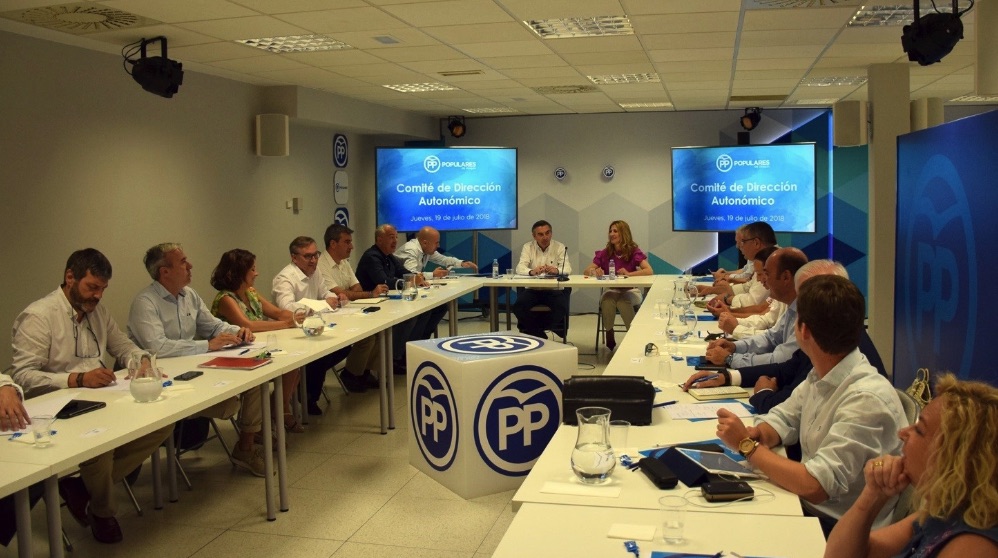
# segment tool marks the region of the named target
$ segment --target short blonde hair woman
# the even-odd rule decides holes
[[[629,226],[624,220],[616,220],[611,223],[608,230],[608,242],[603,250],[596,251],[593,261],[584,271],[584,275],[599,277],[609,272],[609,263],[614,261],[616,275],[625,277],[632,276],[652,275],[653,271],[645,255],[633,240]],[[603,328],[605,332],[606,344],[611,351],[616,345],[613,328],[616,312],[620,313],[628,330],[635,314],[634,307],[641,303],[641,290],[636,288],[607,288],[602,295],[600,303]]]
[[[958,380],[950,373],[941,377],[936,386],[937,396],[923,410],[917,423],[901,430],[899,435],[903,442],[903,457],[885,456],[871,460],[865,467],[866,486],[861,496],[837,524],[829,537],[825,557],[878,557],[968,557],[998,556],[998,389],[984,383]],[[892,525],[870,532],[872,521],[888,499],[904,490],[909,484],[914,485],[918,506],[914,513]]]

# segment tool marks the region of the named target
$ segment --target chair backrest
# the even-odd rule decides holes
[[[910,395],[903,390],[895,388],[900,400],[909,425],[913,425],[917,422],[921,409],[921,408],[917,401]]]

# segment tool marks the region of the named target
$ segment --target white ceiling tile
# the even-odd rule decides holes
[[[726,61],[730,62],[734,55],[734,48],[688,48],[686,49],[654,50],[647,52],[650,59],[657,63],[668,62],[699,61]]]
[[[251,17],[184,22],[176,25],[195,32],[225,40],[232,40],[256,38],[299,35],[311,33],[308,29],[292,25],[278,19],[268,16],[255,16]]]
[[[425,26],[458,25],[510,22],[515,20],[500,7],[490,0],[445,0],[443,1],[414,4],[400,4],[384,7],[383,9],[406,23],[419,27]]]
[[[329,34],[335,39],[350,45],[355,48],[368,50],[391,50],[425,46],[441,46],[440,42],[419,30],[412,28],[392,28],[390,29],[379,29],[364,31],[340,31]],[[391,44],[385,44],[379,41],[378,37],[389,37],[398,42]]]
[[[664,14],[707,12],[738,12],[742,4],[741,0],[702,0],[698,1],[682,0],[621,0],[627,15]]]
[[[559,67],[519,68],[503,70],[502,73],[511,78],[520,81],[524,79],[537,78],[542,78],[546,76],[555,77],[572,77],[578,80],[587,81],[575,68],[568,66],[563,66]]]
[[[536,35],[519,22],[506,22],[502,23],[492,23],[473,25],[455,25],[422,27],[423,31],[444,43],[453,45],[470,44],[485,42],[516,41],[535,39]]]
[[[517,56],[495,57],[482,57],[478,60],[493,68],[500,70],[505,70],[519,68],[567,67],[569,65],[562,58],[556,55],[546,55],[544,56]]]
[[[618,0],[501,0],[503,6],[517,18],[523,20],[608,16],[625,15],[625,11]]]
[[[739,47],[749,47],[812,45],[827,45],[836,34],[838,29],[790,29],[775,31],[743,31],[739,37]]]
[[[719,13],[692,13],[638,16],[631,17],[632,26],[637,34],[644,35],[648,34],[704,32],[732,32],[737,29],[739,17],[738,12],[721,12]]]
[[[541,41],[535,40],[529,40],[525,41],[513,41],[478,43],[472,43],[460,45],[456,48],[473,58],[504,56],[529,56],[550,55],[551,51]]]
[[[342,32],[349,32],[398,29],[406,27],[405,23],[374,7],[362,7],[284,14],[276,17],[295,25],[309,29],[316,33],[325,33],[334,34]]]
[[[170,58],[182,61],[187,60],[198,62],[208,62],[233,59],[255,57],[266,55],[263,51],[234,42],[216,42],[212,43],[170,48],[168,52]]]
[[[581,53],[623,51],[633,51],[642,49],[642,45],[638,37],[632,35],[627,36],[580,37],[576,38],[551,39],[543,40],[543,44],[547,45],[552,51],[560,53]]]
[[[260,15],[255,11],[232,3],[226,0],[172,0],[166,1],[144,0],[105,0],[98,3],[101,5],[139,15],[163,22],[170,23],[185,22],[253,16]]]
[[[465,58],[464,54],[457,50],[448,46],[442,45],[433,45],[429,46],[416,46],[408,47],[404,46],[400,47],[380,49],[376,51],[377,56],[386,60],[394,62],[409,62],[421,60],[447,60]]]
[[[659,74],[666,83],[671,84],[677,82],[723,81],[726,82],[730,80],[730,70],[725,71],[693,72],[673,72],[666,74]]]
[[[669,81],[666,85],[668,89],[671,93],[687,90],[701,90],[706,89],[718,91],[727,91],[730,85],[728,80],[720,80],[716,81],[705,81],[689,82]]]
[[[167,38],[168,48],[168,55],[176,47],[217,42],[217,38],[211,37],[172,25],[163,24],[134,28],[129,28],[90,34],[86,38],[123,46],[145,38],[163,36]]]
[[[275,54],[267,54],[266,56],[212,62],[210,65],[235,72],[254,74],[277,70],[299,69],[307,67],[306,65]]]
[[[621,51],[619,52],[579,53],[562,54],[563,58],[570,64],[575,65],[620,64],[645,63],[651,62],[644,51]]]
[[[386,62],[383,59],[363,51],[352,49],[343,49],[330,51],[308,52],[289,53],[282,55],[289,59],[294,60],[307,65],[328,68],[335,70],[335,67],[366,64],[378,64]]]
[[[743,31],[770,31],[790,29],[837,29],[845,27],[856,11],[855,5],[848,7],[828,7],[799,9],[799,8],[780,9],[746,10],[744,19]]]
[[[811,67],[815,62],[814,57],[794,57],[792,58],[766,59],[762,58],[758,59],[745,59],[739,58],[736,63],[737,70],[757,70],[780,69],[806,69]]]
[[[692,33],[677,33],[641,35],[641,43],[644,48],[650,51],[655,50],[701,48],[733,48],[735,44],[736,32]]]
[[[361,7],[366,7],[367,3],[363,0],[233,0],[240,4],[264,14],[270,15],[287,13]]]

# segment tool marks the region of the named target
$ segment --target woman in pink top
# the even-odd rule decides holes
[[[607,246],[603,249],[596,251],[592,262],[584,271],[584,275],[600,277],[609,273],[609,262],[614,261],[616,275],[624,277],[652,275],[653,271],[646,256],[633,240],[629,226],[625,221],[617,220],[610,223]],[[616,312],[620,313],[628,330],[635,314],[634,308],[641,303],[642,295],[640,288],[605,288],[600,303],[602,322],[607,347],[612,351],[616,345],[613,328]]]

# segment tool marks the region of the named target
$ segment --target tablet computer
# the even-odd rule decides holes
[[[680,447],[676,449],[689,459],[711,474],[723,477],[734,477],[744,479],[760,479],[765,477],[750,470],[732,459],[723,453],[708,452]]]
[[[96,410],[101,408],[106,407],[106,403],[102,401],[93,401],[77,399],[73,399],[62,408],[55,416],[59,419],[67,419]]]

